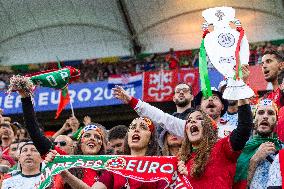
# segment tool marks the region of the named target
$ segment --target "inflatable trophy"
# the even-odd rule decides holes
[[[239,20],[235,19],[235,10],[230,7],[214,7],[206,10],[202,12],[202,15],[206,21],[203,25],[203,31],[204,31],[202,44],[200,50],[200,54],[204,54],[208,56],[209,60],[218,71],[227,78],[227,86],[223,94],[223,98],[230,100],[235,100],[249,98],[253,96],[254,94],[253,90],[248,86],[246,85],[242,79],[241,65],[248,64],[249,56],[249,44]],[[208,29],[208,25],[213,25],[214,31],[210,32]],[[232,29],[230,26],[230,22],[236,25],[236,29]]]

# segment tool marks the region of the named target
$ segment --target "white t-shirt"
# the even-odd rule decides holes
[[[232,123],[230,122],[222,122],[220,121],[217,123],[218,127],[218,137],[220,138],[224,138],[230,135],[233,130],[237,128],[237,125],[230,124]]]
[[[19,173],[14,175],[13,175],[10,177],[3,180],[2,187],[1,189],[34,189],[38,188],[40,180],[40,173],[35,175],[28,175],[28,176],[21,174],[23,173]]]

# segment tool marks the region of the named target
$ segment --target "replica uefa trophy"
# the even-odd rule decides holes
[[[254,94],[253,90],[248,86],[246,85],[242,79],[241,65],[247,65],[249,60],[249,46],[248,41],[241,26],[240,21],[235,18],[235,10],[230,7],[214,7],[206,10],[202,12],[202,15],[206,21],[203,25],[203,32],[204,30],[202,45],[203,43],[204,50],[203,54],[207,55],[210,61],[213,65],[220,73],[226,77],[227,81],[227,86],[223,94],[223,98],[230,100],[235,100],[249,98],[253,96]],[[213,25],[214,29],[213,31],[209,31],[208,26]],[[235,23],[236,29],[231,28],[230,23]],[[202,54],[202,49],[200,49],[200,53]]]

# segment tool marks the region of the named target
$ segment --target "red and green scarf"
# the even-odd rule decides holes
[[[56,175],[65,170],[78,167],[89,168],[96,170],[104,169],[123,176],[143,182],[153,182],[161,180],[165,180],[168,184],[167,188],[180,189],[186,188],[189,189],[193,189],[186,177],[178,174],[177,169],[177,158],[172,156],[173,157],[150,156],[139,157],[127,156],[111,156],[103,155],[101,156],[97,155],[93,156],[81,155],[77,156],[73,155],[74,156],[56,156],[53,162],[48,163],[42,172],[41,177],[41,181],[42,182],[38,183],[39,189],[43,189],[49,186],[52,181],[52,177]]]

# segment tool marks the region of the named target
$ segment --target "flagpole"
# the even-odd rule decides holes
[[[72,117],[75,117],[74,109],[73,108],[72,99],[70,97],[70,101],[69,101],[71,109],[72,115]],[[67,90],[68,91],[68,86],[66,86]],[[68,92],[68,93],[69,93],[70,92]]]
[[[70,104],[72,113],[72,117],[75,117],[73,106],[71,98],[70,100]]]

